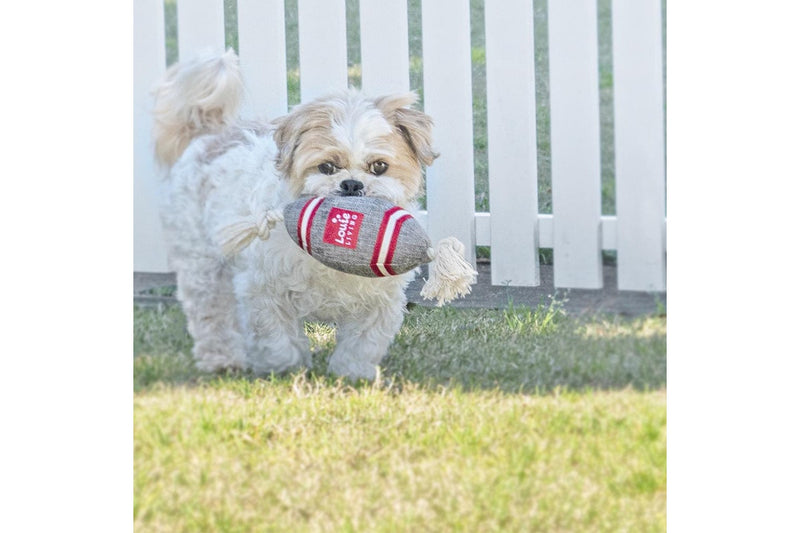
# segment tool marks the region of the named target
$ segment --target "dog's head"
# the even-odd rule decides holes
[[[432,121],[428,115],[410,107],[418,100],[414,93],[387,96],[374,99],[367,98],[354,91],[333,95],[297,107],[288,115],[276,121],[274,137],[278,150],[276,165],[295,197],[306,195],[328,196],[335,195],[360,195],[380,197],[398,205],[409,206],[422,194],[423,168],[431,164],[436,156],[431,147]]]

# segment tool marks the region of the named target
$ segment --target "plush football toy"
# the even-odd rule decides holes
[[[353,196],[343,197],[315,197],[298,201],[288,205],[284,210],[284,223],[289,234],[298,245],[309,254],[327,266],[347,273],[368,277],[381,277],[401,274],[433,259],[427,255],[431,244],[422,228],[409,212],[382,200]]]
[[[464,246],[454,238],[442,239],[434,250],[426,233],[411,213],[382,199],[371,197],[342,196],[338,197],[305,197],[287,205],[282,212],[270,211],[257,221],[245,221],[225,228],[221,235],[223,251],[227,254],[233,254],[244,248],[257,236],[266,240],[275,224],[282,219],[289,235],[304,251],[330,268],[356,275],[368,277],[382,277],[403,274],[424,263],[432,263],[429,267],[429,278],[421,292],[422,298],[438,300],[438,306],[469,293],[477,274],[464,259]]]

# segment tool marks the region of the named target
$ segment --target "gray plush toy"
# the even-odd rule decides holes
[[[426,233],[411,213],[382,199],[372,197],[350,196],[304,197],[287,205],[282,212],[269,211],[256,223],[245,221],[227,228],[221,236],[224,253],[231,255],[244,248],[257,236],[265,240],[276,223],[282,219],[289,235],[304,251],[327,266],[346,273],[368,277],[381,277],[399,275],[409,271],[424,263],[429,263],[429,277],[420,293],[425,299],[437,299],[439,305],[468,294],[476,280],[477,273],[464,258],[464,245],[454,238],[442,239],[434,250]]]

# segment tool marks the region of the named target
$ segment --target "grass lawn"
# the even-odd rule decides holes
[[[402,330],[387,356],[380,385],[342,383],[323,374],[333,343],[333,328],[313,323],[306,326],[315,353],[313,369],[307,374],[260,379],[244,374],[208,377],[193,369],[183,315],[177,306],[134,309],[134,518],[137,531],[660,531],[666,530],[666,397],[665,316],[570,318],[555,304],[534,309],[510,307],[504,310],[411,309]]]

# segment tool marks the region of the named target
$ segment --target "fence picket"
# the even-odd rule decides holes
[[[407,4],[405,0],[361,0],[359,5],[362,72],[362,90],[366,95],[374,96],[408,91],[410,86],[409,75],[408,23]],[[387,22],[393,26],[389,32],[386,27]]]
[[[250,118],[262,118],[273,119],[286,113],[288,106],[287,92],[286,53],[284,5],[283,0],[238,0],[238,30],[240,63],[247,94],[243,116]]]
[[[552,187],[554,235],[554,282],[557,287],[574,288],[602,288],[601,233],[601,187],[598,65],[597,10],[596,0],[562,0],[549,3],[548,18],[550,69]]]
[[[664,121],[661,26],[661,6],[659,0],[615,1],[612,14],[613,30],[615,134],[618,288],[622,290],[665,290],[666,269],[664,220],[666,215],[665,198]]]
[[[346,4],[344,0],[298,0],[298,21],[301,101],[305,102],[333,91],[347,88]]]
[[[178,37],[179,60],[190,59],[198,53],[207,51],[218,52],[223,52],[225,47],[224,6],[220,0],[178,0],[177,7]]]
[[[538,237],[538,202],[535,87],[533,27],[533,7],[530,0],[510,0],[505,2],[486,2],[485,9],[488,148],[491,226],[492,283],[497,285],[532,286],[539,285]]]
[[[420,217],[433,241],[453,235],[465,243],[468,259],[475,264],[475,245],[492,246],[492,284],[537,285],[539,281],[538,246],[554,249],[556,287],[598,288],[602,286],[601,250],[618,250],[618,287],[622,290],[664,291],[666,283],[665,200],[665,147],[661,2],[657,0],[614,0],[613,27],[616,193],[616,215],[601,216],[597,6],[594,0],[562,0],[550,3],[548,17],[549,43],[553,214],[538,214],[532,5],[529,0],[485,1],[486,61],[490,212],[475,214],[472,110],[470,0],[422,0],[424,110],[434,118],[434,149],[442,154],[427,171],[427,211]],[[137,0],[134,4],[134,271],[163,272],[169,269],[158,210],[158,171],[153,159],[150,89],[165,71],[164,0]],[[239,52],[246,87],[245,118],[273,118],[287,111],[286,30],[283,0],[237,0]],[[302,102],[347,86],[347,0],[298,0],[299,51]],[[369,96],[407,90],[409,83],[408,7],[405,0],[359,0],[362,59],[362,88]],[[203,51],[221,52],[226,44],[223,0],[177,0],[179,57],[184,61]]]
[[[434,243],[443,237],[454,236],[465,245],[467,260],[475,264],[475,209],[473,149],[470,20],[469,0],[422,0],[423,66],[424,102],[425,111],[434,119],[434,147],[441,155],[427,171],[427,206],[436,206],[428,212],[428,232]]]
[[[134,271],[153,272],[167,272],[166,249],[160,221],[158,195],[158,174],[153,154],[151,135],[153,122],[151,114],[152,102],[150,92],[156,80],[162,76],[166,67],[166,56],[164,36],[164,13],[163,0],[140,0],[134,3],[134,72],[133,81],[134,111],[133,119],[134,135]]]

